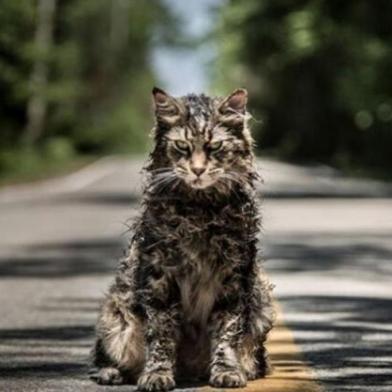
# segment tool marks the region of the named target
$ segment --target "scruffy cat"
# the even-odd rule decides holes
[[[100,384],[116,384],[137,381],[138,390],[149,391],[168,390],[175,387],[175,378],[185,377],[191,379],[207,377],[211,385],[218,387],[241,387],[254,378],[264,376],[269,370],[268,358],[264,345],[267,334],[271,328],[274,316],[270,285],[260,264],[256,249],[259,221],[253,182],[257,178],[252,150],[252,141],[247,122],[249,116],[246,110],[247,92],[240,88],[226,98],[211,98],[204,95],[190,95],[174,99],[159,88],[153,88],[156,119],[154,131],[155,145],[146,169],[147,181],[144,193],[142,213],[134,228],[134,233],[128,255],[121,263],[115,280],[103,304],[96,329],[97,335],[94,351],[94,364],[99,368],[95,378]]]

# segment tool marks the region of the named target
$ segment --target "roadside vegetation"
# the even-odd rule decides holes
[[[219,21],[216,33],[217,47],[219,51],[214,76],[218,88],[226,89],[241,85],[247,87],[252,97],[251,108],[256,120],[257,140],[260,151],[280,158],[298,162],[313,162],[329,164],[355,174],[371,174],[391,178],[392,154],[392,2],[388,0],[373,1],[369,0],[302,0],[298,1],[276,0],[227,0],[217,14]]]
[[[4,181],[23,180],[38,177],[73,168],[97,156],[114,152],[140,152],[146,147],[147,131],[151,126],[150,105],[150,91],[154,78],[149,59],[152,46],[159,40],[170,39],[175,23],[161,0],[137,1],[99,0],[3,0],[0,9],[0,178]]]
[[[202,31],[207,41],[192,43],[212,45],[216,50],[214,63],[209,67],[212,91],[224,94],[239,86],[247,87],[251,97],[250,108],[254,116],[254,127],[259,153],[290,161],[330,165],[355,175],[369,175],[391,179],[392,169],[392,2],[388,0],[299,0],[228,0],[216,2],[211,10],[214,16],[212,33]],[[187,45],[192,51],[192,44],[182,32],[180,22],[170,9],[166,0],[2,0],[0,11],[0,183],[29,180],[73,169],[99,156],[112,153],[143,153],[148,142],[148,131],[151,127],[150,90],[156,81],[151,62],[151,53],[156,44]]]

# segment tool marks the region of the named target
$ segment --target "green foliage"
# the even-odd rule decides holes
[[[370,0],[296,0],[230,0],[223,6],[221,22],[217,31],[219,53],[215,77],[218,88],[226,90],[241,85],[249,88],[251,96],[251,108],[256,118],[263,120],[256,125],[258,143],[261,149],[269,151],[285,158],[306,161],[320,161],[342,166],[361,166],[384,169],[392,167],[392,3],[387,0],[374,1]]]
[[[29,146],[18,146],[0,150],[0,185],[3,180],[28,180],[36,178],[43,178],[49,175],[63,170],[67,168],[72,168],[80,162],[88,162],[88,158],[79,159],[76,155],[75,151],[69,139],[57,137],[46,140],[45,143],[35,147]]]
[[[24,0],[20,1],[2,1],[0,9],[0,100],[0,128],[1,146],[7,144],[16,142],[22,133],[25,119],[25,107],[28,95],[28,86],[26,82],[29,76],[28,47],[28,43],[31,38],[31,33],[34,28],[34,5],[32,1]]]
[[[161,0],[138,1],[132,0],[57,0],[53,20],[53,26],[50,50],[44,51],[37,46],[36,35],[39,22],[39,5],[42,0],[2,0],[0,11],[0,173],[22,170],[24,166],[32,168],[40,166],[41,158],[57,162],[69,160],[80,154],[103,154],[109,152],[139,152],[145,148],[149,130],[152,126],[150,112],[150,92],[155,79],[150,66],[150,54],[152,46],[159,40],[158,34],[163,39],[172,40],[176,30],[176,23]],[[28,104],[35,90],[46,104],[43,128],[36,139],[26,142]],[[32,81],[33,67],[39,62],[48,68],[47,81],[36,87]]]

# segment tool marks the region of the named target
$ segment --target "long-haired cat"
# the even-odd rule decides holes
[[[176,379],[183,377],[192,380],[206,377],[214,387],[242,387],[250,380],[263,376],[269,372],[268,356],[264,347],[266,336],[272,326],[274,315],[271,294],[271,286],[266,277],[257,254],[257,236],[259,232],[259,218],[254,187],[257,176],[252,149],[252,140],[247,122],[249,115],[246,110],[247,92],[240,88],[225,98],[213,98],[203,95],[189,95],[176,99],[155,87],[153,95],[156,118],[154,130],[155,145],[146,168],[147,180],[142,205],[142,212],[135,226],[128,255],[120,264],[115,280],[102,306],[96,330],[96,343],[94,349],[94,365],[99,368],[95,378],[99,384],[117,384],[137,381],[138,389],[144,391],[168,390],[174,388]]]

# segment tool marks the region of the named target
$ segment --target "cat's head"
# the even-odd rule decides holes
[[[153,98],[156,118],[155,137],[156,146],[152,155],[153,161],[151,171],[155,174],[154,179],[157,185],[182,182],[192,189],[205,189],[236,184],[249,180],[249,176],[253,168],[252,141],[247,124],[248,114],[246,110],[247,96],[247,91],[243,89],[238,89],[226,97],[211,98],[207,96],[193,94],[178,98],[174,98],[159,88],[153,88]]]

